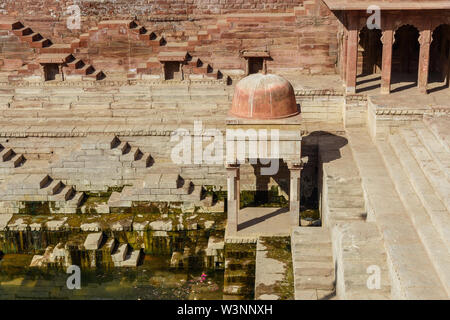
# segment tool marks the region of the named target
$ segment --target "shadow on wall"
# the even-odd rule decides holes
[[[307,136],[303,138],[303,140],[312,139],[316,139],[317,145],[319,148],[319,142],[321,148],[323,147],[327,149],[327,152],[321,155],[321,160],[324,164],[341,158],[340,149],[349,143],[346,138],[328,132],[322,131],[316,131],[311,133]]]
[[[302,154],[309,156],[308,162],[304,165],[302,172],[301,191],[302,189],[301,197],[302,210],[319,208],[319,203],[322,193],[322,180],[323,182],[321,163],[328,163],[341,158],[341,154],[340,149],[349,143],[346,138],[324,131],[315,131],[302,138]],[[326,152],[319,152],[320,149],[326,149]]]

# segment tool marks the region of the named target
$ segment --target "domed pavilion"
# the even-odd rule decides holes
[[[294,90],[289,81],[279,75],[256,73],[242,79],[236,84],[232,103],[227,120],[227,154],[228,204],[227,234],[232,235],[244,236],[282,234],[289,234],[291,226],[298,226],[300,218],[300,172],[302,168],[301,153],[301,117],[299,107],[296,102]],[[289,208],[245,208],[240,211],[240,166],[250,164],[254,167],[256,185],[255,190],[262,190],[274,185],[289,197]],[[249,226],[248,220],[260,219],[259,214],[264,210],[268,211],[265,216],[277,216],[277,227],[268,219],[264,219],[255,226]]]

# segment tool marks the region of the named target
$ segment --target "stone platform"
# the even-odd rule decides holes
[[[238,217],[238,229],[237,234],[232,237],[235,238],[241,238],[265,236],[289,236],[291,227],[289,212],[288,208],[283,208],[251,207],[240,209]]]

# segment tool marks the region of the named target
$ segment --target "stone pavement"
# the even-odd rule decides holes
[[[289,236],[291,227],[288,208],[277,208],[255,207],[248,207],[240,210],[238,216],[238,231],[235,237],[264,236]]]

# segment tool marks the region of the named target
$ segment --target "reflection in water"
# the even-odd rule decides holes
[[[205,299],[223,299],[223,272],[200,270],[174,270],[168,268],[171,257],[151,256],[146,255],[143,265],[136,268],[117,268],[105,271],[101,270],[82,270],[81,290],[69,290],[66,286],[66,281],[69,275],[63,270],[46,270],[27,267],[33,255],[7,254],[0,262],[0,299],[135,299],[165,299],[169,300],[182,299],[196,300]]]

